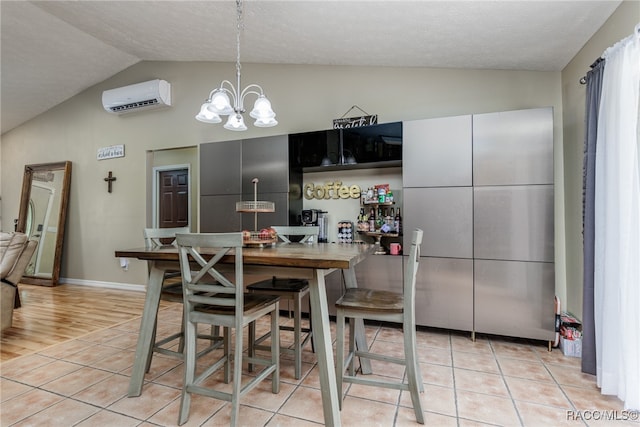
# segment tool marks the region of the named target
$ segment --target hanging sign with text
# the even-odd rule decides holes
[[[343,129],[359,127],[368,126],[377,124],[378,115],[368,115],[364,116],[345,118],[333,119],[333,129]]]
[[[125,157],[124,145],[115,145],[113,146],[98,148],[97,153],[97,160],[102,160],[121,157]]]

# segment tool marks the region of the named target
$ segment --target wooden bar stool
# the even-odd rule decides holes
[[[300,380],[302,368],[302,350],[310,340],[313,348],[311,318],[311,313],[309,313],[309,328],[302,327],[302,315],[301,311],[303,298],[309,296],[309,280],[280,278],[274,276],[272,279],[259,282],[247,286],[247,290],[252,293],[276,295],[293,303],[294,326],[280,325],[279,330],[293,332],[294,336],[294,344],[289,347],[281,347],[281,352],[294,353],[295,373],[295,378]],[[283,243],[291,244],[293,236],[302,237],[297,243],[304,244],[317,243],[317,237],[319,233],[319,226],[271,226],[276,230],[278,237]],[[258,349],[267,349],[261,343],[271,336],[270,331],[256,339],[254,326],[250,325],[249,329],[250,351],[252,352]],[[309,303],[309,312],[311,307]]]
[[[416,350],[415,300],[416,275],[420,256],[420,245],[422,241],[423,231],[417,228],[413,233],[411,246],[404,276],[403,294],[363,288],[349,288],[335,304],[337,310],[336,371],[337,387],[340,394],[339,402],[341,409],[343,399],[342,384],[344,382],[409,391],[418,423],[424,424],[424,417],[419,393],[424,390]],[[365,350],[355,350],[354,319],[367,319],[380,321],[401,323],[403,328],[404,344],[404,358],[378,354]],[[388,381],[381,379],[372,379],[356,375],[354,364],[356,357],[364,358],[399,364],[406,367],[406,381]],[[349,318],[349,352],[345,360],[344,354],[345,334],[345,321]],[[349,372],[345,375],[345,365]]]

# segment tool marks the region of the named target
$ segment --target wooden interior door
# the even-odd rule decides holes
[[[188,203],[189,185],[188,168],[172,170],[161,171],[159,178],[159,216],[158,220],[159,228],[165,228],[184,227],[189,225],[189,208]]]

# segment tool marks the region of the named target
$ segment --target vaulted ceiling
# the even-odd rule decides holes
[[[619,5],[621,1],[482,1],[334,1],[293,1],[248,0],[245,4],[245,28],[242,44],[242,62],[259,63],[351,65],[561,71]],[[234,62],[236,57],[235,26],[235,1],[10,1],[2,0],[0,4],[1,26],[1,132],[5,132],[136,63],[145,60]]]

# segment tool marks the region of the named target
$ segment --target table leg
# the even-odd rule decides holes
[[[341,425],[339,408],[338,403],[338,394],[335,373],[335,367],[333,359],[333,351],[326,294],[325,279],[325,271],[321,270],[315,270],[310,289],[310,299],[312,320],[316,354],[318,362],[319,375],[323,406],[324,422],[326,426],[333,427],[337,427]]]
[[[363,351],[368,351],[368,347],[366,337],[363,319],[355,319],[355,335],[356,349]],[[354,269],[345,269],[343,272],[345,280],[345,286],[348,288],[357,288],[357,283]],[[371,362],[370,359],[363,358],[359,358],[362,374],[372,374]]]
[[[149,278],[146,291],[145,302],[140,327],[134,362],[131,375],[128,396],[133,397],[140,396],[142,389],[146,367],[146,362],[151,349],[154,327],[157,317],[164,274],[164,269],[158,268],[155,262],[151,266]]]

